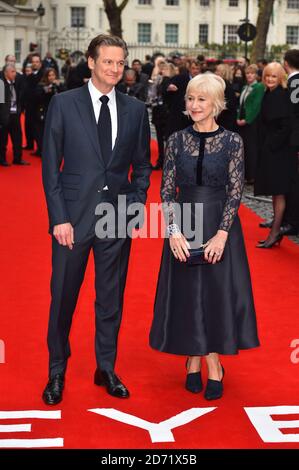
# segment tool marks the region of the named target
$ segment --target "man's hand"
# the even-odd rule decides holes
[[[178,91],[178,89],[176,85],[172,84],[170,84],[167,89],[168,92],[174,92]]]
[[[53,234],[56,239],[60,245],[67,246],[72,250],[73,249],[74,239],[74,230],[71,224],[69,223],[65,223],[63,224],[55,225],[53,230]]]
[[[236,121],[238,126],[242,126],[241,127],[246,125],[246,120],[242,119],[243,120],[238,120]]]

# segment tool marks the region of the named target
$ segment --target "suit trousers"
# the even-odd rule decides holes
[[[25,128],[26,142],[26,146],[33,150],[34,146],[34,133],[33,129],[32,120],[29,112],[29,116],[26,110],[25,112]]]
[[[8,124],[0,129],[0,161],[6,161],[6,153],[7,149],[8,137],[10,135],[13,147],[13,158],[15,162],[19,162],[22,157],[22,133],[20,121],[20,116],[17,114],[10,114],[9,120]]]
[[[95,267],[95,289],[96,293],[95,306],[95,322],[96,326],[95,341],[95,347],[97,367],[102,370],[113,371],[117,352],[117,339],[122,315],[123,301],[131,243],[131,238],[100,239],[93,234],[83,242],[75,243],[72,250],[59,244],[53,236],[52,241],[52,256],[51,301],[48,331],[49,366],[49,378],[58,373],[65,373],[67,362],[70,352],[69,334],[71,329],[72,319],[83,280],[90,252],[93,251]]]

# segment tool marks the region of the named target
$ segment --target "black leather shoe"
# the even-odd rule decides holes
[[[101,386],[105,386],[108,393],[113,396],[119,398],[128,398],[130,395],[128,390],[113,371],[101,371],[100,369],[96,369],[94,377],[94,381],[95,385]]]
[[[9,163],[5,161],[1,161],[0,164],[0,165],[5,167],[9,167],[11,165]]]
[[[269,221],[267,222],[261,222],[259,225],[259,227],[264,228],[272,228],[273,221]]]
[[[62,401],[63,392],[64,386],[64,374],[57,374],[51,379],[50,379],[43,393],[42,397],[45,404],[50,405],[55,405]]]
[[[297,235],[298,231],[297,230],[293,225],[290,224],[286,224],[280,227],[280,233],[283,235]]]
[[[204,396],[206,400],[212,400],[221,398],[223,394],[223,384],[224,370],[223,366],[221,366],[222,370],[222,378],[219,382],[219,380],[208,379],[206,388]]]
[[[255,246],[258,248],[269,249],[276,245],[280,246],[280,244],[283,238],[283,234],[281,234],[280,232],[270,240],[270,238],[269,236],[266,240],[262,241],[257,245]]]
[[[30,165],[30,163],[24,160],[19,160],[21,161],[13,161],[13,164],[16,165],[26,166]]]

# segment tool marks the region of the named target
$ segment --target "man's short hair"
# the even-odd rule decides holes
[[[87,53],[87,57],[91,57],[95,62],[98,57],[98,55],[99,47],[104,46],[108,46],[119,47],[123,49],[125,58],[127,58],[128,54],[128,51],[126,42],[121,38],[117,36],[102,34],[101,34],[92,39],[92,40],[89,45]]]
[[[3,73],[5,73],[8,69],[12,68],[10,69],[16,70],[16,68],[14,64],[6,64],[3,68]]]
[[[288,64],[291,68],[293,68],[297,70],[299,70],[299,50],[297,49],[289,49],[285,54],[284,59]]]

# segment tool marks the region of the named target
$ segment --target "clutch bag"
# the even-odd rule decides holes
[[[190,255],[187,259],[187,265],[198,265],[209,264],[209,263],[205,258],[204,253],[206,245],[202,244],[199,248],[189,249],[189,253]]]
[[[207,243],[206,244],[202,244],[199,248],[191,249],[189,249],[189,253],[190,255],[187,259],[187,265],[191,266],[194,265],[198,265],[211,264],[207,259],[206,261],[205,256],[204,254]],[[220,261],[217,261],[217,263],[222,261],[223,257],[223,253]]]

